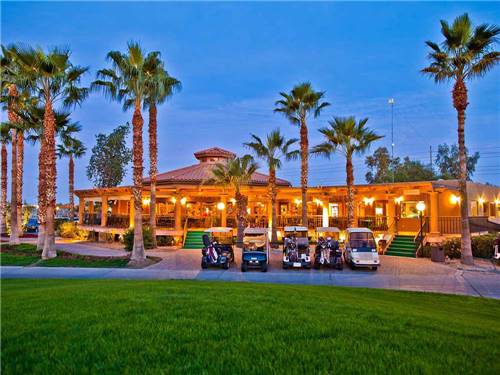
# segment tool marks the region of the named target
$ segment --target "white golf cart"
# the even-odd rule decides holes
[[[376,242],[372,231],[367,228],[349,228],[346,230],[345,249],[344,255],[346,263],[348,263],[352,269],[359,267],[369,267],[376,271],[380,265],[380,261]]]
[[[260,268],[261,272],[266,272],[268,267],[270,247],[269,240],[269,228],[246,228],[244,231],[242,255],[241,271],[245,272],[250,268]]]
[[[309,246],[308,231],[307,227],[301,226],[284,226],[284,233],[283,256],[283,269],[288,269],[289,267],[310,269],[311,265],[311,259],[309,253]]]

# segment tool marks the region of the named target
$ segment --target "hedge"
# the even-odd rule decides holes
[[[498,233],[490,233],[486,234],[472,237],[472,252],[474,257],[490,259],[489,258],[493,258],[495,241],[498,236]],[[461,238],[451,238],[443,242],[442,246],[444,250],[446,256],[450,258],[457,258],[457,259],[461,257]],[[423,249],[422,256],[425,257],[430,257],[431,251],[431,247],[426,245]]]

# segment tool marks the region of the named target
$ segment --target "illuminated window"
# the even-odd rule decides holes
[[[401,203],[401,218],[417,218],[419,217],[419,213],[416,206],[417,206],[418,201],[405,201]]]
[[[339,205],[336,203],[330,203],[329,206],[329,216],[332,217],[338,217],[339,215]]]

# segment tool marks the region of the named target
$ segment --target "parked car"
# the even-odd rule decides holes
[[[376,271],[380,265],[380,259],[377,250],[377,245],[372,231],[367,228],[349,228],[346,230],[345,249],[344,255],[346,263],[348,263],[352,269],[359,267],[369,267]]]
[[[37,218],[29,218],[29,219],[26,226],[26,232],[29,233],[38,233],[39,229],[39,224]]]
[[[284,229],[285,235],[283,249],[283,269],[286,269],[290,267],[299,268],[304,268],[309,269],[311,266],[311,260],[309,252],[309,244],[308,231],[307,227],[299,226],[286,226]]]
[[[269,241],[269,228],[246,228],[244,231],[242,255],[241,271],[245,272],[250,268],[260,268],[261,272],[266,272],[268,267],[270,246]]]

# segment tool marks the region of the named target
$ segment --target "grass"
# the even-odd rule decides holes
[[[47,260],[41,260],[41,252],[37,250],[35,245],[29,244],[20,244],[18,245],[2,245],[0,256],[0,261],[1,265],[10,266],[22,266],[33,265],[45,267],[83,267],[106,268],[121,268],[128,267],[129,257],[107,257],[85,256],[57,250],[58,256],[55,258]],[[147,266],[160,260],[159,258],[148,258]]]
[[[498,374],[500,370],[500,324],[500,301],[468,297],[420,293],[333,287],[185,281],[57,280],[2,280],[2,373],[261,373],[463,373]]]

